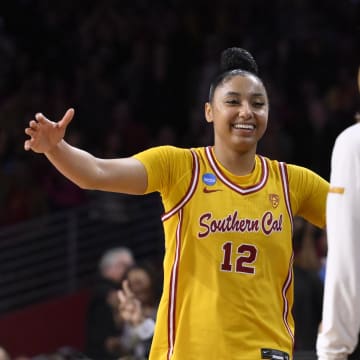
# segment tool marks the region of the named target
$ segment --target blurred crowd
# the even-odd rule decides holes
[[[25,355],[12,357],[0,346],[0,360],[144,360],[148,358],[155,325],[157,309],[161,294],[162,282],[161,264],[155,259],[137,259],[130,248],[124,247],[114,247],[103,252],[99,260],[96,275],[93,281],[90,298],[85,310],[86,316],[82,326],[83,330],[84,344],[83,348],[74,348],[65,344],[54,352],[32,356]],[[295,359],[302,359],[303,354],[307,354],[305,359],[313,359],[316,339],[322,313],[323,287],[326,252],[326,234],[301,218],[296,217],[294,223],[294,235],[293,239],[294,253],[294,306],[292,310],[296,326],[295,339]]]
[[[83,325],[85,342],[83,349],[76,349],[70,346],[64,345],[52,353],[40,354],[31,357],[26,355],[11,357],[1,345],[0,340],[0,360],[144,360],[148,358],[155,324],[157,308],[160,297],[162,284],[160,266],[154,260],[138,261],[134,256],[132,250],[126,247],[117,247],[106,250],[99,259],[98,266],[86,312],[85,320]]]
[[[355,76],[359,60],[359,0],[338,0],[318,1],[302,0],[246,1],[226,0],[217,2],[177,0],[70,1],[50,2],[43,0],[14,0],[6,5],[0,15],[0,225],[12,224],[57,210],[86,203],[89,195],[56,173],[42,156],[24,152],[25,126],[39,110],[53,120],[58,120],[69,106],[75,107],[76,115],[66,137],[71,144],[78,145],[98,156],[109,157],[130,155],[153,145],[170,144],[181,146],[199,146],[212,143],[212,128],[204,121],[203,104],[206,100],[210,81],[215,73],[221,49],[230,46],[244,47],[255,55],[270,98],[270,119],[269,130],[258,151],[267,156],[309,167],[328,179],[331,147],[336,134],[352,122],[358,103]]]
[[[18,360],[94,360],[88,358],[88,357],[76,349],[72,348],[73,347],[64,346],[53,352],[48,354],[41,354],[34,356],[30,357],[26,356],[19,356],[15,358],[11,358],[7,351],[0,346],[0,360],[13,360],[11,359]]]
[[[134,0],[78,1],[12,0],[0,13],[0,226],[13,224],[55,211],[88,203],[90,196],[57,173],[44,157],[23,151],[24,128],[39,110],[53,120],[58,120],[68,107],[75,107],[76,114],[66,136],[67,141],[102,157],[127,156],[154,145],[200,146],[212,143],[212,131],[203,116],[203,104],[207,100],[209,85],[216,71],[221,50],[229,45],[247,48],[255,56],[270,99],[269,131],[260,144],[259,152],[266,156],[308,167],[328,179],[332,145],[337,134],[354,121],[354,113],[360,109],[356,83],[357,68],[360,63],[360,16],[358,0],[339,0],[316,1],[304,0],[242,1]],[[313,349],[321,309],[325,248],[325,234],[299,222],[295,237],[295,299],[294,313],[298,329],[296,343],[298,349]],[[119,311],[118,303],[114,308],[111,299],[120,286],[119,280],[105,279],[101,272],[89,313],[89,324],[99,316],[107,321],[104,332],[87,333],[89,351],[92,337],[103,336],[92,341],[105,341],[114,354],[147,351],[147,341],[141,342],[138,351],[111,340],[122,332],[123,339],[132,334],[129,323],[114,322],[114,312]],[[133,258],[119,278],[136,278],[130,287],[135,293],[140,276],[148,277],[148,288],[153,280],[142,266],[136,267]],[[61,360],[81,358],[81,354],[67,348],[42,358]],[[146,304],[149,319],[154,317],[158,293],[148,289],[147,298],[141,300]],[[105,258],[99,269],[108,270]],[[0,360],[9,358],[0,351]],[[100,315],[104,310],[107,318]]]

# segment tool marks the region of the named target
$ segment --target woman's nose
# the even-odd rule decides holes
[[[239,112],[239,117],[245,119],[245,120],[250,118],[252,117],[252,113],[250,105],[248,102],[243,102],[240,107]]]

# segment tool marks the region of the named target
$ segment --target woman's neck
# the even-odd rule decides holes
[[[249,174],[254,170],[255,164],[256,149],[246,152],[242,153],[231,149],[225,149],[218,146],[213,147],[216,159],[229,171],[233,174],[239,176],[243,176]]]

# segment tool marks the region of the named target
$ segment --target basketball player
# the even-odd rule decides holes
[[[329,184],[310,170],[269,159],[256,153],[257,144],[267,129],[269,105],[267,93],[262,81],[257,74],[257,65],[251,54],[241,48],[229,48],[222,53],[221,69],[211,84],[208,101],[205,105],[205,119],[214,126],[214,145],[203,148],[188,149],[166,146],[153,148],[129,158],[111,159],[99,159],[66,143],[63,139],[66,127],[73,118],[74,110],[70,108],[57,124],[39,113],[24,132],[31,137],[25,141],[25,149],[42,153],[67,177],[83,188],[135,194],[143,194],[157,191],[161,193],[165,212],[162,217],[165,234],[164,284],[150,356],[150,360],[246,360],[269,359],[285,360],[292,359],[294,332],[294,323],[291,311],[293,300],[292,264],[293,260],[292,241],[293,216],[299,215],[321,228],[325,225],[325,205]]]
[[[360,215],[359,207],[360,203],[360,114],[356,115],[358,123],[344,130],[337,138],[332,152],[330,187],[327,203],[327,230],[328,252],[326,266],[326,271],[322,325],[317,342],[317,351],[319,360],[341,360],[352,359],[360,359],[360,353],[359,348],[353,353],[358,341],[360,326],[360,309],[359,305],[360,289]],[[360,92],[360,67],[357,78]]]

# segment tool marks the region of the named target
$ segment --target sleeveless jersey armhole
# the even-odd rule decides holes
[[[190,183],[188,189],[182,198],[173,208],[166,212],[161,216],[161,221],[165,221],[171,217],[184,207],[185,205],[190,199],[194,193],[198,183],[199,177],[199,158],[195,151],[196,150],[190,149],[192,157],[192,175]]]
[[[279,168],[281,177],[283,192],[287,210],[290,219],[291,225],[291,231],[293,235],[293,226],[294,228],[293,221],[293,216],[290,198],[289,180],[288,175],[288,171],[286,163],[282,162],[279,162]]]

